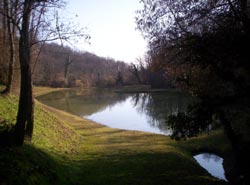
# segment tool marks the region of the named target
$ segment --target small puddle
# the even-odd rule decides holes
[[[227,180],[224,173],[224,169],[222,164],[224,159],[216,155],[208,153],[203,153],[194,156],[195,160],[205,169],[213,176],[222,180],[228,181]]]

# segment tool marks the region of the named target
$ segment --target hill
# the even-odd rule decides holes
[[[45,44],[40,51],[40,54],[37,61],[34,65],[35,66],[34,75],[34,83],[37,85],[42,85],[58,87],[62,87],[67,86],[71,87],[76,86],[82,86],[86,87],[97,86],[108,87],[116,85],[118,79],[118,75],[122,75],[122,78],[128,83],[132,77],[128,70],[129,65],[121,61],[117,61],[111,58],[104,58],[88,52],[75,51],[68,47],[63,47],[54,43],[49,44]]]

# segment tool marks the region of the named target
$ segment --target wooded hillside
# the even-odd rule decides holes
[[[41,52],[36,64],[34,64],[34,85],[43,85],[57,87],[75,87],[73,86],[91,87],[95,86],[102,87],[108,87],[132,83],[133,78],[129,71],[128,72],[129,65],[121,61],[115,61],[114,59],[108,58],[100,57],[94,54],[87,52],[74,51],[68,47],[63,47],[55,43],[47,44],[41,49]]]

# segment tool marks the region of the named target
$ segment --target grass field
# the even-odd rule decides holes
[[[166,136],[142,132],[113,129],[47,106],[36,101],[35,106],[35,124],[33,140],[31,144],[27,143],[22,147],[0,148],[0,184],[28,184],[33,185],[38,184],[93,185],[161,185],[165,184],[176,185],[198,185],[227,184],[223,182],[212,177],[196,163],[192,156],[194,152],[205,150],[213,151],[222,155],[229,149],[228,143],[221,131],[217,131],[209,135],[205,135],[185,141],[175,141]],[[18,97],[11,95],[9,96],[0,96],[0,119],[9,124],[14,124],[17,107]],[[50,88],[35,88],[35,95],[49,92],[55,90]]]

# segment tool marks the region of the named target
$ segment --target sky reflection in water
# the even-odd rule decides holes
[[[145,112],[139,110],[133,105],[133,101],[132,97],[128,97],[124,102],[121,102],[114,105],[110,107],[109,106],[99,112],[91,114],[93,115],[83,116],[86,118],[113,128],[117,128],[129,130],[135,130],[140,131],[151,132],[161,134],[168,134],[171,132],[167,130],[163,130],[151,123],[154,121],[149,115],[145,114]],[[160,121],[155,119],[155,122]]]
[[[123,94],[125,93],[115,93],[111,91],[103,90],[85,91],[81,92],[75,91],[65,91],[55,92],[40,96],[38,99],[45,104],[94,121],[113,128],[117,128],[129,130],[135,130],[167,135],[172,134],[166,122],[166,117],[175,113],[186,111],[188,104],[194,100],[191,97],[185,94],[178,92],[143,93]]]
[[[194,156],[195,160],[204,168],[213,176],[223,180],[227,180],[226,179],[224,172],[223,164],[223,159],[216,155],[207,153],[204,153]]]

